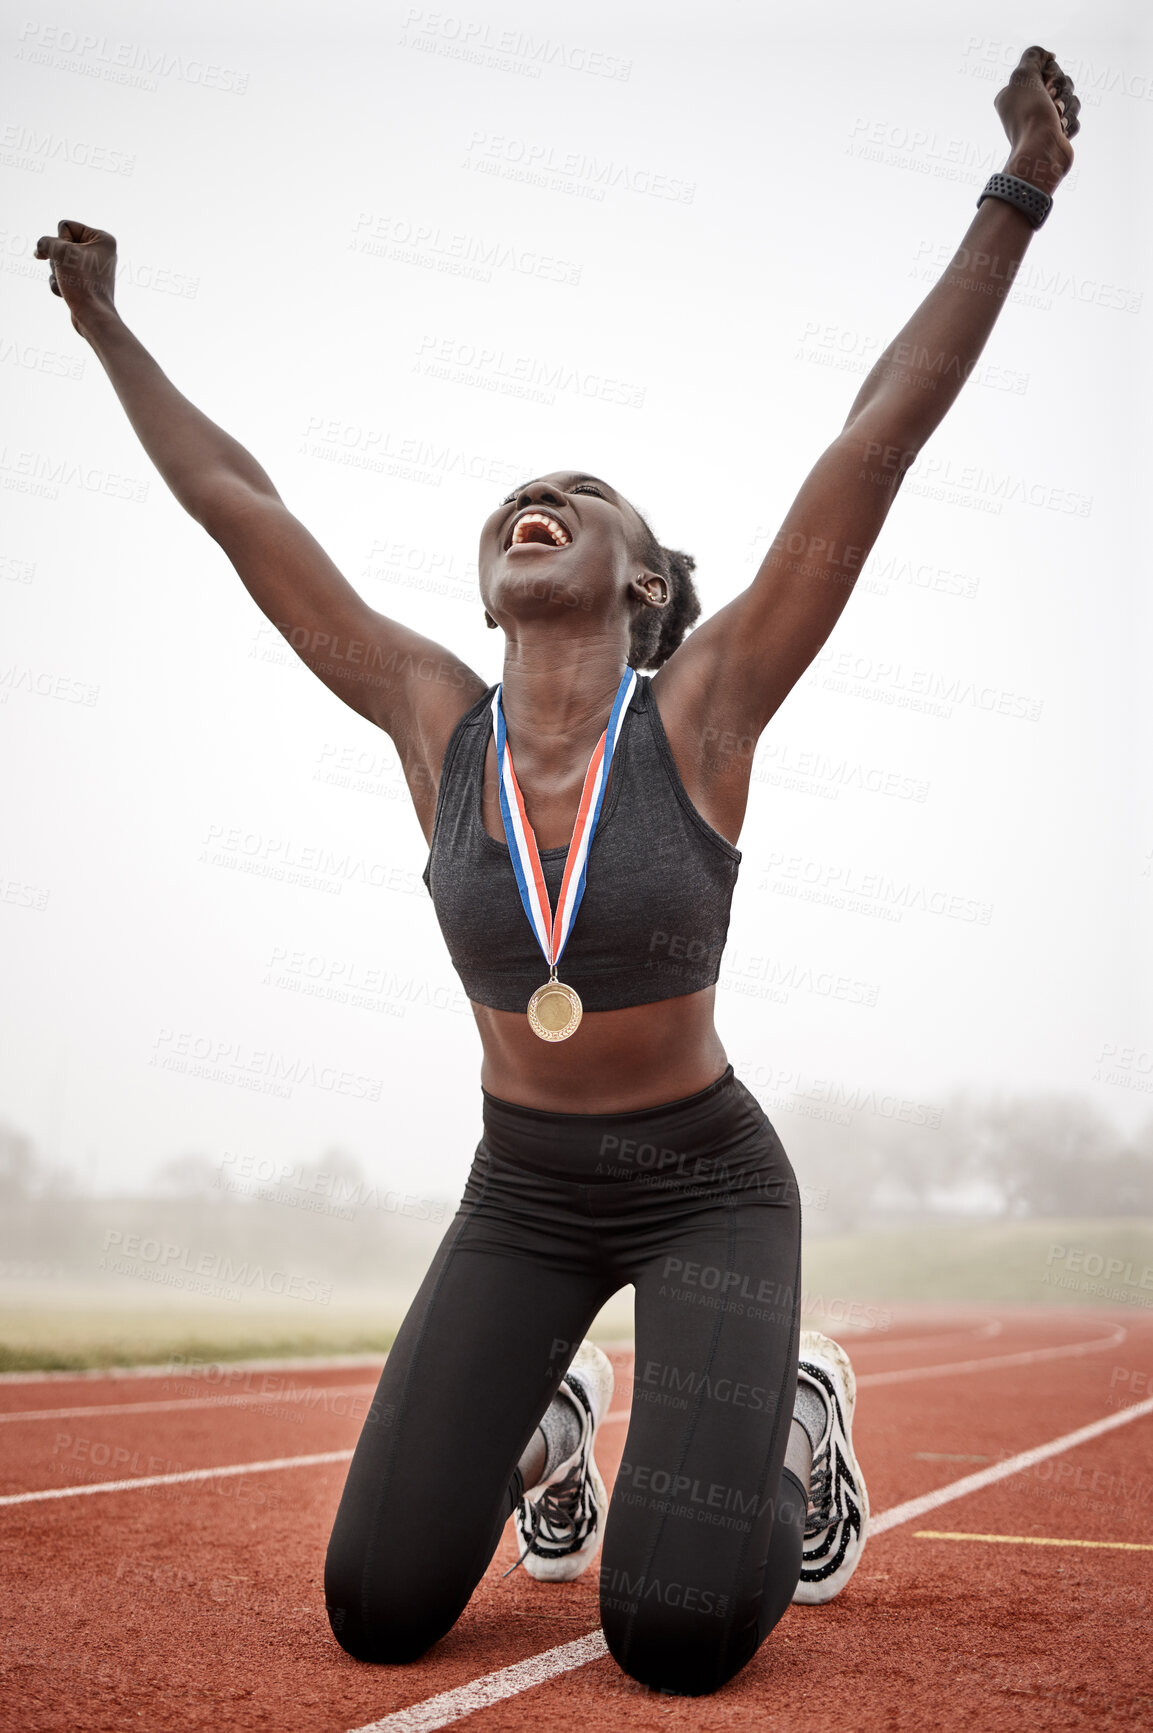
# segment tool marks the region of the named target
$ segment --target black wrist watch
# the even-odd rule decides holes
[[[978,209],[984,199],[991,196],[1012,204],[1026,216],[1035,230],[1040,228],[1046,219],[1052,206],[1052,198],[1041,190],[1019,177],[1002,173],[994,173],[989,179],[977,201]]]

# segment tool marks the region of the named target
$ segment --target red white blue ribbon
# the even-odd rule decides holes
[[[605,732],[595,748],[587,770],[562,879],[555,916],[551,909],[535,835],[527,815],[508,744],[499,684],[491,702],[498,763],[500,806],[510,855],[523,906],[550,968],[555,967],[565,946],[584,893],[589,851],[601,810],[615,748],[637,680],[635,669],[628,668],[622,677]]]

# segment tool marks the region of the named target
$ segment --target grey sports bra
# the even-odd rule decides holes
[[[690,801],[677,770],[647,677],[640,676],[624,719],[599,820],[589,853],[585,892],[558,967],[559,976],[577,991],[587,1012],[618,1009],[696,992],[717,981],[741,852],[709,826]],[[531,994],[547,979],[549,970],[521,902],[506,842],[490,836],[483,826],[481,802],[494,684],[458,722],[444,754],[429,857],[423,875],[453,963],[470,1000],[498,1010],[525,1011]],[[539,850],[551,907],[555,909],[568,846]]]

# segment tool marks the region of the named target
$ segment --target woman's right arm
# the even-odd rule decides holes
[[[430,832],[436,787],[445,745],[459,716],[484,692],[486,683],[442,646],[370,608],[299,520],[290,512],[256,458],[179,392],[116,311],[113,298],[116,242],[112,236],[75,221],[61,221],[58,236],[40,238],[35,256],[52,261],[51,288],[68,303],[73,325],[97,354],[143,447],[178,501],[223,549],[255,601],[305,663],[348,705],[394,737],[425,834]]]

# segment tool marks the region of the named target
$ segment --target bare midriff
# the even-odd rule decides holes
[[[602,1114],[654,1107],[699,1092],[723,1074],[728,1061],[713,1022],[714,985],[697,992],[652,1003],[599,1013],[585,1012],[575,1033],[563,1042],[546,1042],[533,1033],[526,1013],[503,1011],[472,1003],[484,1051],[480,1082],[488,1093],[503,1100],[547,1111]]]

